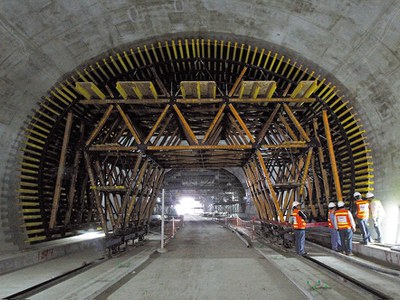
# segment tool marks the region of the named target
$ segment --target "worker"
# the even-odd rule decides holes
[[[366,197],[366,199],[370,201],[370,209],[374,227],[377,237],[375,242],[382,243],[382,238],[381,223],[383,219],[385,216],[385,212],[382,204],[380,200],[376,199],[375,198],[373,193],[369,192],[367,192]]]
[[[344,206],[345,205],[343,201],[339,201],[337,205],[338,208],[335,213],[335,220],[334,227],[338,230],[341,242],[342,248],[345,254],[350,256],[353,255],[352,250],[352,241],[353,233],[356,229],[356,225],[354,221],[353,217],[349,210],[345,209]]]
[[[328,205],[329,210],[328,215],[328,224],[331,236],[331,248],[332,250],[340,252],[342,247],[341,248],[341,243],[339,235],[339,233],[336,228],[335,224],[336,220],[335,217],[336,205],[334,202],[330,202]]]
[[[305,235],[306,221],[307,217],[306,217],[305,213],[300,210],[301,204],[301,203],[297,201],[293,201],[293,211],[291,215],[291,222],[293,225],[294,232],[295,236],[295,245],[296,253],[303,256],[307,254],[305,251]]]
[[[356,207],[356,217],[361,230],[363,240],[362,244],[367,245],[368,245],[368,243],[372,241],[371,238],[368,228],[369,210],[369,201],[367,200],[362,199],[361,195],[359,192],[355,192],[353,196],[354,196]]]

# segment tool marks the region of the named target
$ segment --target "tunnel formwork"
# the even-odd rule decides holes
[[[27,243],[36,243],[71,235],[100,225],[107,236],[122,236],[142,231],[146,227],[167,171],[171,169],[216,169],[241,167],[259,218],[264,221],[287,222],[294,199],[303,202],[314,218],[325,218],[328,201],[349,200],[355,190],[363,193],[373,190],[372,160],[365,133],[350,103],[338,90],[335,85],[308,68],[277,53],[236,42],[198,38],[183,38],[112,51],[96,61],[79,68],[63,81],[56,84],[41,100],[26,129],[21,151],[20,184],[17,199],[23,218],[22,226],[26,229]]]

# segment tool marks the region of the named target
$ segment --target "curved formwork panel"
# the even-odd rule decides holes
[[[356,189],[362,192],[373,190],[372,162],[364,131],[348,103],[333,85],[306,68],[276,53],[232,42],[196,39],[161,42],[119,52],[78,70],[69,78],[53,87],[40,103],[26,130],[21,167],[21,179],[18,199],[22,211],[29,243],[57,238],[100,225],[107,235],[131,234],[144,228],[152,211],[167,169],[190,168],[218,169],[232,167],[241,167],[259,215],[262,220],[286,221],[293,200],[302,200],[315,218],[325,215],[327,204],[332,199],[346,199]]]

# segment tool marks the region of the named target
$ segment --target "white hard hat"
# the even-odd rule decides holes
[[[361,198],[361,194],[358,192],[356,192],[352,195],[355,197],[360,196]]]
[[[293,202],[293,207],[295,207],[301,204],[300,202],[296,201]]]
[[[370,192],[368,192],[367,191],[366,198],[370,198],[374,197],[374,194]]]
[[[329,208],[332,208],[336,206],[337,205],[333,202],[330,202],[328,205]]]
[[[339,207],[344,207],[345,203],[343,201],[339,201],[337,205]]]

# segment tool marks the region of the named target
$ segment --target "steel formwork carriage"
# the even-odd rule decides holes
[[[69,79],[57,84],[40,103],[26,130],[21,167],[21,180],[18,199],[21,206],[28,239],[32,243],[72,234],[77,230],[100,224],[107,235],[130,234],[146,226],[166,171],[175,168],[195,168],[216,169],[241,166],[260,220],[282,222],[287,220],[293,199],[302,199],[313,216],[324,216],[329,199],[352,194],[354,189],[364,192],[372,190],[372,163],[363,130],[348,104],[332,84],[277,53],[229,42],[198,39],[187,39],[165,42],[119,52],[75,72]]]

